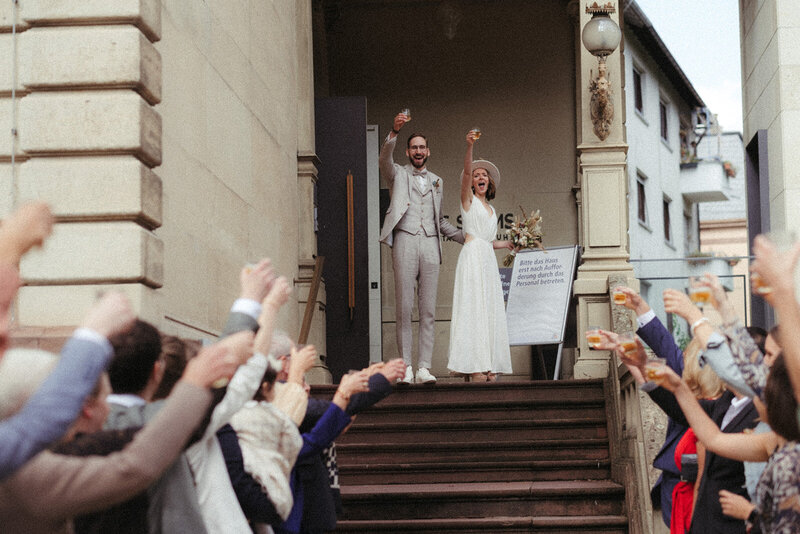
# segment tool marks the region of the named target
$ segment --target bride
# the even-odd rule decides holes
[[[461,212],[465,242],[459,256],[455,273],[448,367],[451,371],[476,381],[495,381],[497,373],[512,373],[502,288],[494,249],[506,248],[514,250],[513,244],[507,240],[495,240],[497,228],[497,214],[488,201],[494,198],[500,175],[496,166],[487,160],[472,160],[476,133],[470,130],[466,138],[467,145],[461,182]]]

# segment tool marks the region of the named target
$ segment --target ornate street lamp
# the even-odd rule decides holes
[[[590,53],[598,58],[598,76],[590,81],[589,89],[591,94],[590,107],[591,119],[594,126],[594,132],[600,140],[605,140],[610,132],[610,126],[613,120],[614,110],[611,98],[611,83],[606,77],[606,57],[616,50],[621,40],[621,32],[619,27],[608,15],[616,11],[611,1],[601,6],[595,1],[591,6],[586,6],[586,13],[592,14],[592,18],[584,27],[582,34],[582,43]]]

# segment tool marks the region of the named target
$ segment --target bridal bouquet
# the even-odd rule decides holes
[[[505,231],[514,245],[522,249],[526,248],[531,249],[536,248],[544,250],[542,242],[543,234],[541,226],[542,222],[542,218],[538,210],[529,217],[526,214],[524,209],[520,206],[522,214],[522,220],[516,217],[510,228]],[[516,251],[512,251],[505,258],[503,262],[504,266],[508,267],[513,264]]]

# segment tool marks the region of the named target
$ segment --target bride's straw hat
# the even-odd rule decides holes
[[[470,173],[472,174],[476,168],[482,168],[486,170],[489,174],[491,178],[494,183],[495,187],[499,187],[500,178],[500,174],[498,168],[494,164],[487,160],[473,160]]]

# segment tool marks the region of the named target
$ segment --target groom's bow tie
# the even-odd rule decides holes
[[[425,177],[427,174],[427,170],[421,170],[423,171],[415,170],[411,173],[415,176],[421,176]]]

